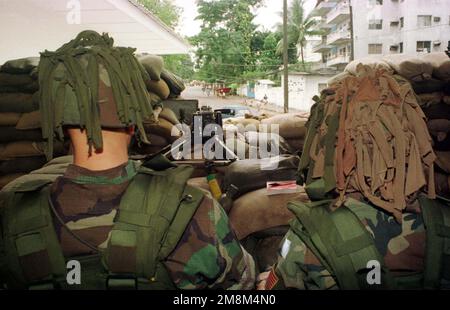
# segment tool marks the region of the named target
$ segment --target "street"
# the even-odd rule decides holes
[[[222,109],[228,107],[246,107],[252,114],[257,115],[261,113],[267,112],[274,113],[283,113],[282,108],[271,105],[263,105],[260,101],[243,97],[235,96],[229,96],[222,98],[216,96],[211,92],[210,96],[203,92],[201,86],[187,86],[186,90],[182,94],[182,98],[187,99],[195,99],[199,100],[199,107],[206,106],[210,106],[213,110],[218,109]]]

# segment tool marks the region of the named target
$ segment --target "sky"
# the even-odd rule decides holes
[[[177,6],[183,8],[183,15],[181,19],[180,25],[177,30],[177,31],[184,36],[191,36],[199,34],[201,22],[195,20],[197,12],[196,0],[174,0]],[[279,12],[281,12],[283,7],[283,0],[264,0],[264,6],[258,10],[254,21],[262,29],[264,28],[269,30],[273,30],[273,28],[277,23],[282,22]],[[306,0],[306,9],[308,13],[315,6],[316,0]]]

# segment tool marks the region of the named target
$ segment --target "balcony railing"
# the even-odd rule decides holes
[[[335,66],[342,65],[346,64],[350,62],[350,56],[348,55],[338,55],[338,56],[331,58],[330,57],[327,61],[327,66]]]
[[[336,5],[338,1],[336,0],[331,0],[333,1],[322,2],[318,5],[314,9],[311,13],[312,16],[324,16],[332,10]]]
[[[349,5],[347,1],[344,2],[339,4],[334,8],[333,8],[327,16],[327,23],[330,24],[338,24],[344,21],[349,18],[350,18],[350,9]]]
[[[340,30],[342,31],[337,31],[329,34],[327,37],[327,43],[330,45],[338,45],[347,43],[351,41],[351,34],[349,30]]]

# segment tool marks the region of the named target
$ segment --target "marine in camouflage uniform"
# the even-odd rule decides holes
[[[227,216],[222,207],[206,192],[202,201],[175,249],[164,262],[170,276],[177,288],[190,290],[197,289],[250,289],[254,288],[255,270],[253,259],[240,245],[229,223]],[[74,165],[70,165],[63,176],[57,179],[51,187],[51,198],[56,210],[69,228],[82,238],[92,244],[105,248],[107,243],[108,236],[114,224],[114,220],[122,197],[128,186],[132,177],[128,175],[125,165],[105,171],[91,171]],[[65,257],[76,257],[95,254],[87,247],[78,241],[62,227],[58,220],[53,220]],[[112,180],[120,178],[118,184],[105,185],[105,179]],[[88,179],[88,183],[82,181]]]
[[[386,266],[394,276],[407,276],[422,273],[424,269],[426,238],[426,232],[421,212],[409,212],[404,214],[401,225],[394,218],[385,212],[368,205],[361,205],[350,207],[352,212],[354,212],[365,228],[373,238],[375,246],[384,259]],[[330,271],[325,268],[319,259],[294,231],[290,230],[281,243],[278,263],[267,275],[266,289],[279,289],[322,290],[339,289],[336,279]]]
[[[87,258],[100,255],[101,261],[95,259],[95,271],[87,274],[88,278],[102,273],[93,283],[96,287],[82,287],[88,289],[105,288],[103,276],[119,274],[118,281],[129,274],[147,285],[142,288],[215,289],[253,289],[255,284],[255,265],[253,259],[240,245],[221,206],[208,194],[184,185],[192,168],[167,166],[164,171],[141,168],[146,164],[131,161],[104,171],[93,171],[62,160],[56,159],[43,169],[17,180],[6,187],[1,194],[0,216],[2,229],[0,236],[0,281],[13,288],[40,287],[45,282],[65,281],[65,261],[75,258]],[[54,53],[42,53],[40,68],[41,104],[44,137],[49,143],[47,154],[51,159],[53,136],[64,138],[64,125],[84,128],[91,149],[103,150],[102,131],[136,127],[140,130],[142,141],[147,142],[141,123],[153,115],[144,80],[147,75],[134,57],[133,50],[112,47],[113,41],[108,36],[86,31]],[[144,195],[144,200],[128,196],[130,192]],[[33,222],[28,222],[30,214],[38,215]],[[196,202],[195,209],[182,204]],[[158,256],[147,262],[141,257],[154,257],[148,254]],[[143,239],[148,240],[148,245],[137,243]],[[82,263],[82,280],[86,274]],[[147,235],[147,231],[154,232],[155,236]],[[152,201],[160,201],[156,207]],[[136,237],[129,235],[134,230]],[[52,226],[47,222],[51,218]]]

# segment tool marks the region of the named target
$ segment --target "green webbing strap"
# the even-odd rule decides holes
[[[298,172],[298,182],[301,186],[305,183],[306,179],[306,174],[311,161],[310,155],[310,151],[314,138],[318,134],[317,130],[323,118],[323,105],[320,101],[315,103],[311,109],[311,115],[308,121],[307,129],[307,133],[304,146],[300,160]]]
[[[54,52],[44,51],[41,55],[39,67],[40,105],[43,137],[49,142],[46,152],[48,159],[52,158],[54,133],[58,139],[63,139],[63,131],[65,107],[66,101],[76,101],[77,106],[71,107],[79,111],[69,111],[74,115],[79,115],[79,124],[82,129],[86,129],[89,145],[101,150],[103,144],[102,139],[98,100],[99,78],[99,65],[103,65],[108,74],[116,105],[119,119],[124,127],[136,124],[144,142],[148,142],[143,125],[144,119],[152,116],[152,109],[150,99],[146,90],[144,81],[148,76],[134,55],[135,49],[118,47],[113,46],[114,41],[106,34],[101,35],[93,31],[83,31],[77,37]]]
[[[139,282],[139,288],[162,289],[170,289],[175,288],[162,262],[175,248],[202,200],[203,192],[185,186],[193,171],[191,167],[181,166],[174,169],[169,169],[163,173],[150,170],[142,166],[140,172],[131,183],[121,202],[118,214],[104,258],[110,274],[110,285],[123,285],[127,283],[132,287],[134,280]],[[142,202],[137,205],[136,201]]]
[[[347,207],[342,207],[333,212],[328,209],[332,202],[328,201],[323,201],[316,203],[303,203],[297,202],[289,204],[289,209],[296,214],[298,221],[294,221],[292,228],[305,243],[318,257],[324,265],[335,277],[341,289],[379,289],[394,288],[394,283],[389,273],[385,267],[383,258],[375,247],[373,239],[355,215]],[[370,261],[376,261],[380,263],[381,267],[381,285],[369,285],[367,278],[367,266]]]
[[[450,281],[450,203],[441,199],[431,200],[423,195],[418,198],[422,209],[423,217],[427,233],[427,241],[425,263],[424,288],[427,289],[439,289],[441,285],[441,280],[445,280]]]
[[[339,126],[339,110],[335,114],[328,117],[326,121],[328,126],[327,133],[320,143],[321,147],[323,147],[325,151],[325,161],[323,178],[317,179],[313,179],[312,176],[314,169],[314,162],[311,162],[308,173],[305,189],[310,199],[314,201],[326,199],[329,192],[336,188],[336,179],[334,165],[335,149],[335,145],[337,138],[337,133]]]
[[[52,222],[52,218],[48,204],[49,190],[49,186],[39,191],[16,194],[11,198],[16,201],[9,205],[5,211],[5,250],[7,259],[13,275],[19,283],[28,285],[30,289],[38,288],[52,287],[65,279],[65,260]]]

